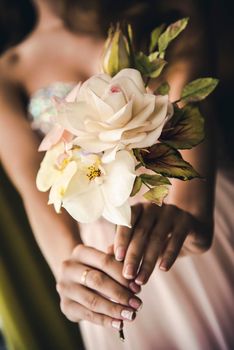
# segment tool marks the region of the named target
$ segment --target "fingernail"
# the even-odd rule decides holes
[[[124,322],[115,320],[111,322],[113,328],[118,329],[116,330],[121,330],[123,326],[123,323]]]
[[[115,256],[116,260],[118,261],[122,261],[124,259],[125,253],[125,248],[121,247],[119,247],[116,249]]]
[[[138,275],[140,276],[136,276],[138,277],[135,279],[135,283],[138,285],[143,285],[141,284],[145,283],[146,279],[146,274],[143,272]]]
[[[126,310],[122,310],[121,315],[123,318],[131,321],[135,319],[136,315],[137,314],[133,311]]]
[[[133,292],[137,294],[138,293],[141,291],[141,287],[134,282],[131,282],[129,285],[129,287]]]
[[[135,309],[137,310],[141,310],[140,309],[142,305],[142,301],[138,299],[134,298],[131,298],[129,301],[129,305]]]
[[[129,279],[132,278],[130,279],[134,278],[134,266],[133,264],[129,264],[125,267],[124,272],[124,277]]]
[[[159,266],[160,270],[165,271],[169,270],[168,269],[168,265],[166,260],[162,260],[162,261]]]

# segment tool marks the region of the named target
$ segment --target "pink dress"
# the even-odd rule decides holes
[[[117,331],[97,326],[85,321],[79,323],[87,350],[224,350],[231,350],[234,346],[233,326],[234,322],[234,311],[232,293],[233,261],[233,253],[232,249],[234,224],[234,169],[225,169],[218,172],[216,188],[215,227],[215,232],[213,244],[210,250],[202,255],[191,257],[186,257],[179,259],[171,270],[166,273],[156,268],[147,285],[143,287],[140,297],[143,301],[143,306],[136,319],[132,324],[125,322],[125,343],[120,342]],[[80,224],[81,232],[84,243],[104,251],[113,241],[115,226],[101,219],[92,224]],[[35,110],[39,110],[44,97],[52,92],[48,89],[42,89],[32,100],[30,106],[31,114],[36,118]],[[60,95],[60,87],[57,87],[57,94]],[[38,119],[36,125],[40,125]]]

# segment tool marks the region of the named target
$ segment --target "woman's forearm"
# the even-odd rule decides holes
[[[34,234],[40,248],[55,276],[57,277],[61,263],[64,259],[68,258],[74,246],[81,242],[76,222],[65,212],[59,215],[55,213],[53,207],[47,205],[48,199],[48,194],[39,192],[36,187],[36,177],[43,154],[39,154],[37,150],[40,141],[33,132],[29,123],[25,116],[25,111],[22,106],[19,96],[13,94],[13,88],[7,90],[7,83],[0,80],[0,160],[13,184],[21,196]]]
[[[75,246],[81,242],[77,223],[64,211],[60,214],[57,214],[52,206],[47,205],[48,197],[48,193],[38,193],[27,193],[23,198],[25,208],[36,240],[55,277],[56,279],[59,273],[62,261],[68,259]]]

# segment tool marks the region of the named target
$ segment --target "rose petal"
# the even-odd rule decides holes
[[[121,77],[125,77],[132,80],[142,93],[145,93],[146,91],[146,89],[141,75],[139,71],[135,69],[129,68],[125,68],[127,69],[123,69],[118,73],[115,76],[112,80],[112,81],[116,81],[114,80],[117,79]]]
[[[91,97],[89,102],[92,103],[93,108],[96,109],[100,118],[100,120],[104,121],[108,118],[109,118],[113,115],[114,111],[111,106],[110,106],[106,103],[97,95],[91,90],[89,92]]]
[[[128,124],[129,129],[138,127],[143,123],[148,120],[154,111],[155,109],[155,104],[156,100],[154,95],[145,95],[144,98],[144,105],[145,105],[138,114],[137,113]]]
[[[129,144],[131,149],[136,148],[142,148],[149,147],[156,143],[161,134],[163,127],[165,123],[163,121],[156,129],[151,132],[147,133],[145,138],[141,142]]]
[[[103,101],[109,105],[115,113],[119,111],[120,109],[126,105],[127,101],[122,91],[121,90],[118,92],[112,92],[112,90],[110,89],[114,88],[110,86],[107,91],[105,95],[102,97]]]
[[[78,83],[68,94],[65,98],[66,101],[69,102],[75,102],[77,98],[81,85],[81,83]]]
[[[130,134],[125,136],[125,134],[123,137],[121,141],[124,145],[129,145],[141,142],[146,138],[147,134],[148,133],[140,132],[142,133],[138,133],[134,135],[133,133],[132,135]]]
[[[122,77],[116,78],[117,76],[113,78],[113,83],[120,86],[124,94],[127,101],[133,100],[133,113],[134,115],[139,112],[142,108],[144,99],[144,96],[137,86],[134,82],[134,81],[129,78],[125,77]]]
[[[116,113],[108,119],[107,118],[106,123],[110,124],[113,128],[113,126],[121,127],[128,123],[130,120],[132,116],[132,113],[133,101],[131,100]]]
[[[73,144],[81,147],[85,150],[92,153],[98,153],[112,148],[116,146],[116,144],[111,142],[103,142],[96,138],[96,135],[91,135],[87,133],[86,135],[77,137],[73,140]]]
[[[57,124],[48,132],[48,133],[44,138],[41,143],[38,149],[38,151],[45,151],[49,150],[52,146],[59,142],[62,137],[64,130],[65,129],[61,126]]]
[[[89,95],[87,95],[87,90],[92,90],[97,96],[101,98],[105,92],[111,80],[111,77],[106,74],[101,74],[93,76],[84,82],[81,87],[79,92],[78,99],[79,100],[87,101]]]
[[[79,135],[83,132],[85,131],[84,126],[84,121],[88,118],[94,114],[94,112],[90,106],[84,102],[77,102],[73,103],[67,103],[62,107],[58,110],[58,113],[56,117],[56,122],[60,125],[65,129],[74,135]]]

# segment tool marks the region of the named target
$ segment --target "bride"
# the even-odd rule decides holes
[[[23,200],[32,229],[39,246],[51,268],[57,281],[57,288],[61,301],[61,310],[70,321],[79,322],[87,349],[182,350],[198,350],[231,349],[232,332],[231,313],[231,294],[230,279],[231,269],[230,236],[232,219],[225,208],[232,204],[230,199],[233,191],[228,174],[218,175],[216,190],[216,226],[213,244],[214,171],[215,167],[212,122],[212,106],[206,106],[207,126],[207,140],[191,151],[186,151],[184,155],[207,180],[194,180],[190,183],[183,183],[175,180],[167,203],[161,208],[146,203],[133,203],[133,229],[117,227],[102,219],[92,224],[77,224],[64,212],[59,216],[47,204],[47,194],[38,193],[35,186],[35,180],[41,159],[41,154],[37,152],[40,139],[32,129],[23,104],[22,93],[31,99],[29,110],[34,119],[33,125],[43,130],[39,115],[50,95],[62,95],[72,87],[74,82],[82,81],[99,72],[100,60],[104,42],[103,35],[110,22],[123,17],[132,21],[138,30],[138,43],[144,46],[144,34],[158,24],[153,22],[156,9],[153,1],[121,1],[117,3],[101,1],[76,1],[34,0],[38,15],[38,21],[32,33],[21,43],[6,52],[0,63],[0,116],[1,120],[0,135],[0,152],[1,160],[8,174]],[[208,75],[207,61],[202,29],[196,7],[192,1],[178,1],[177,9],[186,12],[188,7],[193,14],[191,27],[174,49],[172,56],[174,60],[166,75],[172,86],[170,97],[172,101],[177,99],[184,84],[204,72]],[[126,343],[119,342],[118,331],[124,325]],[[170,9],[170,0],[159,6],[164,10]],[[139,272],[138,267],[143,257],[143,262]],[[145,29],[139,24],[144,20]],[[208,250],[204,255],[197,255]]]

